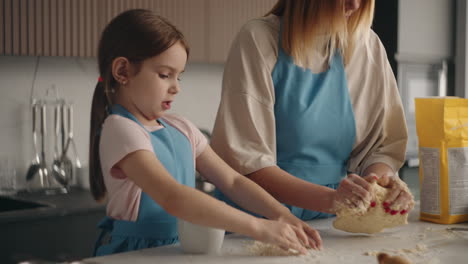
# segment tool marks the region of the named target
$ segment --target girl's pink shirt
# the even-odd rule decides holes
[[[117,115],[110,115],[104,122],[102,129],[99,150],[101,165],[105,184],[107,191],[107,216],[120,220],[135,221],[137,220],[142,189],[126,176],[122,170],[114,166],[127,155],[138,150],[147,150],[154,153],[148,132],[135,122],[127,118]],[[207,140],[197,127],[185,118],[172,114],[166,114],[162,119],[180,131],[189,139],[192,149],[194,164],[197,157],[203,152],[207,145]],[[144,127],[149,131],[155,131],[164,127],[162,126],[156,126],[152,127]]]

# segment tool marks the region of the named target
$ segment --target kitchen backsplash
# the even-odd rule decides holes
[[[17,172],[18,184],[20,188],[25,186],[25,173],[33,157],[32,131],[30,103],[31,92],[36,99],[46,96],[46,90],[54,85],[59,91],[59,96],[74,103],[74,134],[77,145],[79,156],[85,168],[87,168],[88,160],[89,124],[92,94],[98,77],[96,59],[89,59],[65,57],[40,57],[33,92],[32,87],[33,79],[37,57],[15,56],[0,56],[0,159],[8,158],[14,161]],[[187,118],[199,127],[211,131],[213,126],[220,98],[223,64],[204,64],[194,63],[188,65],[182,79],[181,90],[174,103],[171,112],[179,114]],[[48,121],[54,120],[49,116]],[[52,150],[53,145],[47,146]]]

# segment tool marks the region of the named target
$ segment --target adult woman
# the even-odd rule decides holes
[[[412,196],[396,173],[403,163],[407,138],[407,134],[402,106],[395,80],[388,62],[384,48],[377,36],[370,28],[374,10],[374,0],[279,0],[267,16],[249,21],[241,30],[233,43],[225,68],[223,82],[223,92],[213,133],[212,146],[217,153],[235,169],[251,178],[279,200],[287,205],[295,215],[305,220],[329,216],[334,210],[334,203],[340,202],[356,206],[371,204],[369,189],[371,178],[377,178],[379,184],[392,190],[383,205],[390,214],[407,213],[413,206]],[[219,197],[228,201],[223,194],[218,192]]]

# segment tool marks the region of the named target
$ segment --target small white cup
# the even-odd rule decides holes
[[[178,229],[180,244],[183,252],[191,254],[210,254],[215,255],[219,254],[221,248],[223,243],[225,231],[220,229],[197,225],[180,219],[178,219]]]

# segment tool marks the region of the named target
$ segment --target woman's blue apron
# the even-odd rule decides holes
[[[272,76],[275,92],[275,103],[274,108],[276,128],[277,166],[293,175],[306,181],[336,189],[347,172],[346,167],[355,139],[355,120],[349,94],[344,66],[341,55],[337,53],[332,59],[328,69],[324,72],[316,74],[307,69],[297,66],[291,56],[287,55],[283,49],[280,36],[278,46],[278,59],[272,72]],[[286,205],[294,215],[304,220],[329,217],[329,214],[307,210],[294,206]],[[217,190],[216,196],[230,204],[235,204]]]
[[[94,255],[98,256],[172,244],[178,242],[177,219],[165,211],[153,200],[146,193],[142,192],[141,195],[138,216],[136,222],[130,221],[116,220],[106,216],[98,225],[102,230],[95,247]],[[168,171],[179,183],[193,187],[195,186],[195,168],[193,160],[192,148],[188,138],[179,131],[162,120],[158,119],[164,128],[151,132],[148,131],[154,151],[160,161]],[[146,130],[142,124],[130,113],[126,109],[119,105],[114,105],[112,109],[112,114],[116,114],[130,119],[136,122]]]

